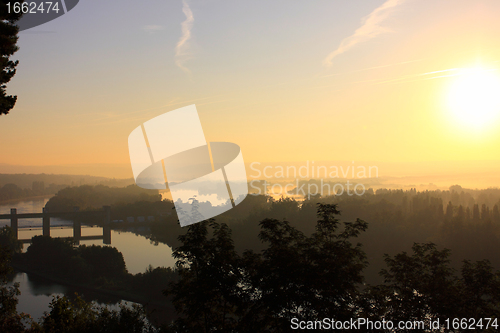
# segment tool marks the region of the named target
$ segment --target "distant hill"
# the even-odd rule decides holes
[[[103,185],[113,187],[124,187],[135,183],[132,178],[128,179],[118,179],[85,175],[75,175],[53,174],[43,174],[0,174],[0,188],[8,184],[14,184],[23,189],[32,189],[33,183],[36,182],[43,182],[46,188],[52,184],[59,186],[60,185],[74,186],[87,185]]]
[[[94,186],[99,185],[114,188],[123,188],[135,184],[133,179],[117,179],[84,175],[68,175],[46,174],[0,174],[0,202],[2,202],[32,197],[52,195],[65,188],[86,185],[90,185]]]
[[[88,175],[111,178],[118,178],[123,179],[132,177],[132,170],[130,164],[109,163],[93,164],[77,164],[55,165],[14,165],[0,162],[0,174],[43,174],[41,173],[60,175]]]

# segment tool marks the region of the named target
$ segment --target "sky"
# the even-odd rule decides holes
[[[241,148],[245,162],[275,163],[317,161],[368,161],[388,167],[379,171],[384,175],[419,173],[424,165],[429,174],[462,164],[469,169],[491,165],[492,170],[500,165],[500,123],[497,81],[500,56],[500,2],[496,0],[375,0],[353,1],[316,0],[312,1],[132,0],[84,0],[62,17],[19,34],[19,51],[12,57],[19,60],[17,73],[8,86],[8,93],[18,95],[18,102],[9,115],[0,116],[0,172],[22,166],[41,167],[51,165],[87,165],[89,174],[132,178],[127,142],[130,132],[144,122],[163,113],[195,103],[207,141],[225,141],[237,143]],[[480,68],[478,79],[467,74]],[[478,85],[481,91],[469,94]]]

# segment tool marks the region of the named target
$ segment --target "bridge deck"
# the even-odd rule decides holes
[[[80,212],[77,206],[74,212],[47,212],[44,208],[42,213],[25,213],[17,214],[17,208],[11,208],[11,214],[0,214],[0,219],[11,219],[11,227],[13,230],[16,238],[19,239],[19,219],[28,218],[42,218],[43,222],[42,228],[44,236],[50,236],[50,231],[51,227],[50,222],[50,217],[58,217],[65,216],[72,218],[78,216],[95,217],[99,217],[103,218],[103,235],[89,236],[81,236],[81,221],[73,219],[73,237],[65,237],[65,239],[73,239],[78,242],[81,240],[86,240],[103,239],[104,244],[111,244],[111,230],[110,226],[111,216],[111,206],[103,206],[103,210],[87,211]],[[20,239],[24,243],[31,243],[31,239]]]
[[[75,238],[73,237],[57,237],[60,239],[74,239],[78,241],[89,240],[95,240],[104,239],[103,235],[93,235],[89,236],[83,236]],[[20,241],[24,244],[28,244],[32,242],[32,240],[30,239],[20,239]]]
[[[84,215],[100,215],[102,216],[104,212],[102,211],[85,211],[81,212],[57,212],[51,213],[47,212],[39,213],[23,213],[12,215],[14,214],[0,214],[0,219],[11,219],[14,217],[19,219],[26,218],[32,218],[55,217],[67,216]]]

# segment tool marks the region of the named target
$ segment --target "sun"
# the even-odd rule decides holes
[[[491,124],[495,121],[500,118],[500,79],[495,70],[476,67],[477,68],[464,69],[460,71],[455,82],[450,87],[447,97],[447,105],[454,118],[463,125],[472,129],[480,130]]]

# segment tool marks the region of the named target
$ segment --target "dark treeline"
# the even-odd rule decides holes
[[[50,195],[54,194],[66,186],[64,185],[59,185],[51,184],[45,188],[44,182],[33,182],[32,187],[30,188],[22,188],[17,185],[12,183],[8,183],[0,187],[0,202],[4,201],[28,198],[30,197]]]
[[[226,223],[231,227],[236,249],[241,253],[247,249],[262,250],[264,245],[259,240],[258,235],[260,231],[259,222],[266,218],[285,219],[294,227],[310,236],[315,230],[316,207],[318,203],[336,204],[341,212],[339,219],[343,221],[351,221],[359,218],[370,222],[370,228],[360,236],[370,264],[365,270],[366,280],[371,283],[381,283],[382,279],[378,273],[384,267],[383,254],[394,255],[403,251],[410,251],[413,242],[422,243],[432,242],[451,249],[452,266],[459,270],[462,260],[490,260],[494,267],[500,268],[500,222],[497,211],[500,189],[478,190],[461,190],[457,187],[452,187],[450,191],[433,191],[417,192],[413,190],[380,190],[360,196],[353,195],[331,196],[323,198],[316,196],[300,202],[290,198],[273,199],[265,196],[249,196],[240,204],[233,209],[217,217],[217,221]],[[166,243],[173,247],[179,246],[178,236],[184,233],[185,229],[178,227],[177,220],[174,214],[149,225],[151,233],[148,237],[155,241]]]
[[[32,237],[32,243],[25,253],[21,253],[22,243],[17,240],[9,227],[0,228],[0,332],[156,332],[157,328],[152,324],[155,320],[163,318],[149,314],[159,308],[164,312],[173,313],[171,302],[161,293],[169,283],[178,280],[178,273],[171,268],[159,267],[155,268],[149,267],[145,272],[134,275],[127,272],[123,256],[116,248],[96,246],[77,246],[71,240],[38,236]],[[51,302],[50,311],[37,322],[33,321],[28,315],[16,312],[19,285],[5,286],[12,271],[11,265],[19,269],[36,274],[63,284],[69,284],[96,292],[107,292],[123,298],[131,298],[148,306],[121,307],[113,311],[86,301],[79,297],[57,297]]]
[[[340,196],[313,196],[301,202],[290,198],[275,199],[262,195],[249,195],[241,204],[217,217],[217,221],[228,224],[232,228],[236,249],[241,253],[247,249],[262,250],[264,245],[257,239],[260,231],[259,222],[266,218],[285,219],[294,227],[308,235],[314,232],[317,203],[337,204],[341,212],[340,221],[347,221],[359,218],[370,222],[370,228],[360,236],[370,263],[364,273],[368,282],[379,283],[383,281],[378,273],[384,265],[383,257],[385,253],[394,255],[402,251],[410,251],[413,243],[433,242],[452,250],[452,266],[458,270],[462,260],[490,260],[494,267],[500,268],[500,216],[498,208],[500,204],[500,189],[473,190],[463,189],[456,184],[447,191],[386,190],[368,191],[362,196],[344,194]],[[46,204],[50,211],[72,210],[74,206],[79,206],[83,209],[99,209],[104,205],[111,205],[112,220],[125,220],[128,216],[154,216],[155,222],[140,223],[147,231],[141,229],[141,233],[155,242],[163,242],[174,248],[180,245],[178,238],[187,230],[179,227],[173,203],[162,199],[155,191],[139,189],[136,185],[125,188],[111,188],[103,186],[84,186],[63,189]],[[113,224],[113,228],[129,228],[136,225],[127,223]]]
[[[314,232],[309,236],[290,225],[289,221],[267,218],[260,222],[259,238],[264,248],[260,251],[245,251],[242,255],[235,249],[230,230],[226,224],[207,221],[192,225],[180,239],[182,244],[174,253],[180,278],[178,282],[171,283],[165,294],[173,296],[173,302],[180,316],[168,329],[172,332],[289,332],[293,328],[332,329],[332,321],[349,322],[353,319],[363,318],[367,321],[422,322],[426,325],[411,332],[428,332],[444,330],[445,320],[452,318],[496,318],[487,330],[485,325],[475,328],[484,331],[497,331],[500,311],[500,273],[486,260],[476,262],[464,261],[459,272],[450,267],[449,250],[439,248],[432,243],[414,243],[410,254],[403,252],[393,256],[384,256],[385,268],[380,273],[384,280],[384,284],[372,285],[364,284],[363,268],[368,264],[363,247],[356,239],[370,226],[362,220],[341,223],[338,218],[339,212],[335,205],[318,204]],[[367,324],[337,330],[342,331],[403,332],[407,329],[390,328],[380,329]],[[448,331],[459,332],[466,330],[459,327]],[[430,328],[438,319],[441,324]]]
[[[113,187],[122,187],[134,184],[133,179],[112,179],[103,177],[74,175],[35,174],[0,174],[0,201],[12,200],[45,195],[52,195],[64,188],[73,186],[90,185],[101,185]]]
[[[46,236],[36,236],[32,238],[32,243],[24,254],[17,253],[14,257],[15,266],[50,278],[54,278],[61,282],[79,286],[91,287],[96,290],[110,290],[121,293],[120,295],[127,296],[147,302],[164,303],[165,306],[169,305],[166,298],[161,296],[161,292],[169,281],[175,281],[178,277],[176,271],[171,268],[159,267],[155,268],[149,267],[144,273],[132,274],[128,273],[123,256],[116,248],[107,246],[85,245],[75,246],[74,242],[67,239],[53,238]]]
[[[76,175],[54,174],[25,174],[27,173],[19,174],[0,174],[0,186],[10,183],[13,183],[22,188],[30,188],[34,182],[43,182],[47,187],[51,184],[58,185],[72,186],[89,185],[102,185],[116,187],[124,187],[133,184],[134,182],[133,178],[123,179],[110,178],[86,175]]]
[[[174,252],[178,279],[168,279],[152,268],[138,278],[143,286],[150,284],[162,286],[164,295],[170,296],[179,316],[167,326],[153,327],[140,309],[109,313],[106,309],[90,310],[89,304],[77,299],[73,303],[64,298],[53,300],[50,312],[37,323],[31,323],[30,332],[122,332],[194,332],[288,332],[297,325],[315,329],[328,329],[332,322],[363,318],[369,321],[402,321],[425,322],[425,328],[411,330],[415,332],[437,331],[438,327],[429,328],[430,323],[439,320],[442,326],[447,318],[494,318],[487,331],[497,331],[500,308],[500,272],[495,270],[488,260],[462,262],[459,271],[450,266],[450,251],[429,243],[412,243],[411,251],[383,256],[384,266],[380,273],[384,283],[367,285],[363,272],[369,263],[364,246],[358,241],[368,233],[372,225],[358,218],[352,221],[340,221],[340,212],[336,204],[314,203],[309,201],[302,204],[296,215],[312,205],[315,212],[311,220],[303,220],[304,225],[312,226],[312,232],[306,233],[293,226],[287,219],[264,218],[257,224],[260,250],[238,251],[235,246],[237,242],[227,224],[213,220],[197,223],[185,229]],[[104,276],[115,279],[126,274],[123,259],[115,249],[101,250],[97,247],[67,248],[63,240],[52,240],[42,237],[33,239],[40,252],[52,247],[51,254],[68,253],[57,259],[65,265],[43,258],[42,254],[26,252],[26,257],[35,256],[33,260],[43,260],[60,274],[70,274],[62,266],[78,265],[86,268],[90,279],[99,278],[94,273],[102,270]],[[24,317],[15,312],[15,286],[2,293],[2,303],[14,305],[9,308],[1,308],[4,328],[15,327]],[[292,207],[297,204],[292,200],[271,201],[272,210],[267,211],[276,214],[286,211],[277,208]],[[359,325],[342,331],[406,331],[397,329],[370,329]],[[18,250],[15,240],[2,247],[8,253]],[[116,261],[111,267],[104,267],[101,257]],[[96,327],[96,323],[104,324],[110,320],[106,330]],[[8,257],[4,256],[1,261],[8,264]],[[459,328],[448,331],[457,332],[464,331]],[[485,323],[481,323],[481,330],[485,330]],[[128,322],[128,328],[119,325]]]
[[[22,188],[30,188],[34,182],[43,182],[47,187],[50,184],[58,185],[73,186],[86,184],[91,183],[95,185],[108,179],[101,177],[90,176],[74,175],[65,175],[43,174],[0,174],[0,186],[10,183],[16,184],[18,186]]]
[[[50,211],[55,212],[73,211],[73,207],[78,207],[82,210],[100,209],[105,205],[123,205],[138,202],[161,202],[161,195],[155,190],[149,190],[143,189],[135,185],[131,185],[119,188],[100,185],[93,186],[89,185],[65,188],[59,191],[54,197],[50,198],[45,207]]]

